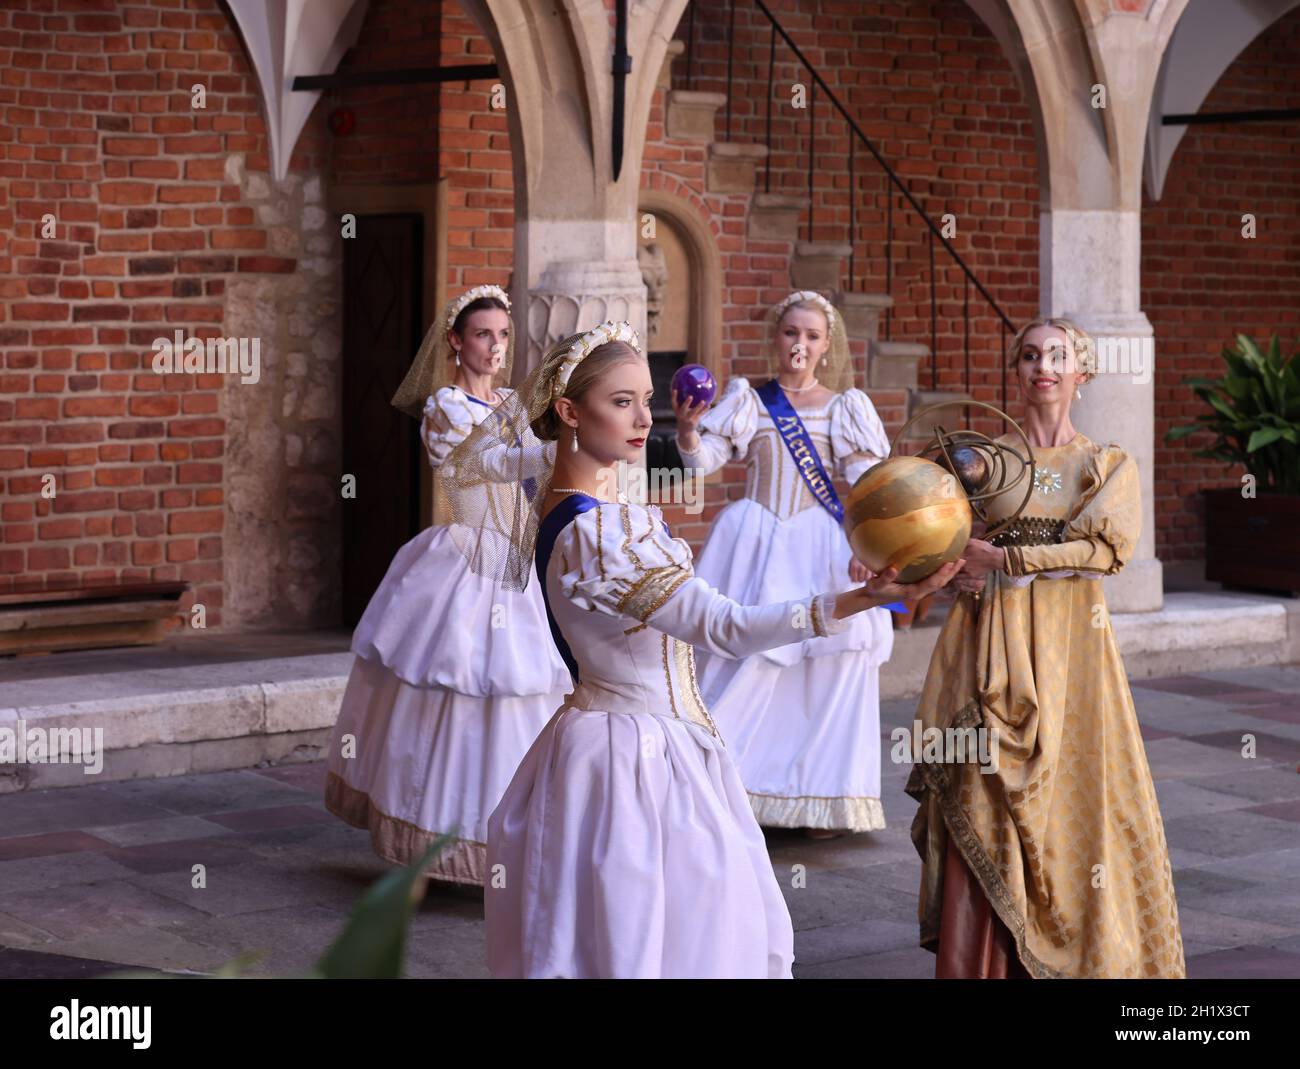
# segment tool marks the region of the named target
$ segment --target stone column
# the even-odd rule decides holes
[[[687,0],[628,5],[627,45],[632,65],[626,77],[622,118],[623,152],[616,180],[612,130],[616,120],[610,58],[614,47],[613,14],[598,0],[550,5],[514,0],[464,0],[464,7],[492,44],[507,93],[516,202],[515,257],[511,302],[527,317],[515,329],[527,337],[527,349],[516,362],[516,379],[535,367],[545,349],[558,339],[611,318],[626,319],[645,337],[646,292],[637,261],[637,197],[648,114],[672,34]]]
[[[1044,314],[1068,317],[1093,335],[1097,343],[1099,374],[1083,387],[1071,410],[1074,425],[1096,443],[1118,443],[1138,462],[1142,500],[1142,531],[1135,554],[1120,574],[1103,580],[1108,607],[1115,612],[1159,610],[1163,601],[1162,567],[1154,552],[1154,406],[1153,329],[1139,304],[1140,217],[1136,211],[1088,211],[1052,210],[1040,215],[1040,279]]]
[[[971,3],[994,31],[1016,70],[1034,114],[1044,190],[1040,220],[1040,306],[1043,314],[1068,317],[1097,337],[1100,373],[1085,387],[1072,412],[1075,425],[1094,442],[1120,444],[1136,461],[1140,470],[1143,526],[1136,552],[1121,574],[1104,580],[1108,605],[1114,612],[1154,611],[1163,606],[1162,569],[1154,554],[1154,342],[1151,324],[1140,308],[1140,223],[1143,150],[1154,84],[1168,40],[1187,3],[1181,0],[1146,5],[1128,0],[1007,0],[1005,7],[980,0]]]

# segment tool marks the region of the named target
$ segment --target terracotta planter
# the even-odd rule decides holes
[[[1276,591],[1300,592],[1300,495],[1271,494],[1263,493],[1254,498],[1243,498],[1239,489],[1206,490],[1206,579],[1230,585]]]

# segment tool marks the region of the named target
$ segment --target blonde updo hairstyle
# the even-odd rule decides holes
[[[1007,354],[1008,364],[1013,368],[1021,358],[1025,336],[1032,330],[1039,327],[1051,327],[1059,330],[1066,335],[1068,349],[1075,358],[1075,374],[1088,376],[1083,381],[1090,381],[1097,371],[1096,345],[1092,335],[1069,319],[1061,317],[1039,317],[1023,325],[1013,338]]]
[[[645,356],[626,342],[614,340],[597,347],[575,366],[561,397],[577,402],[593,388],[607,372],[618,366],[631,361],[645,362]],[[569,429],[558,414],[553,401],[542,414],[531,422],[531,428],[538,439],[544,441],[558,441],[563,433]]]

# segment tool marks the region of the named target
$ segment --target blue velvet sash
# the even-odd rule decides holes
[[[565,497],[543,519],[539,528],[535,551],[535,563],[550,630],[557,649],[569,669],[575,685],[580,682],[577,662],[552,613],[546,583],[547,568],[558,536],[580,514],[598,506],[602,502],[585,494],[573,493]],[[664,531],[671,539],[671,533],[666,522],[661,521]]]
[[[843,519],[843,508],[821,459],[800,417],[775,378],[755,390],[766,407],[781,438],[794,461],[799,472],[812,495],[839,524]]]

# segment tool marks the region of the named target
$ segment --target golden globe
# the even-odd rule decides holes
[[[898,583],[913,583],[925,578],[947,562],[960,558],[969,540],[972,524],[972,511],[966,495],[955,476],[934,462],[918,457],[902,456],[885,460],[865,472],[852,487],[844,503],[844,528],[856,557],[876,574],[893,565],[899,569]]]

